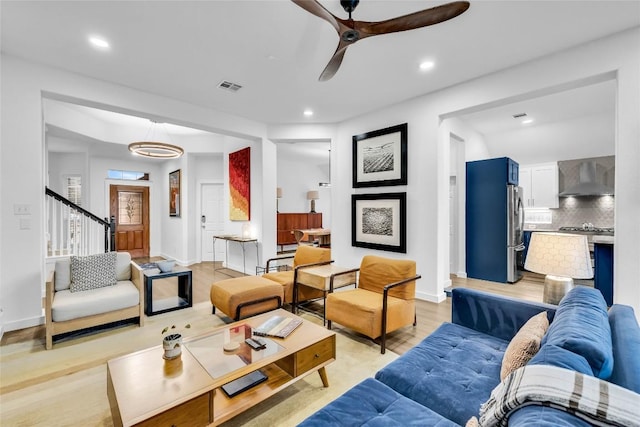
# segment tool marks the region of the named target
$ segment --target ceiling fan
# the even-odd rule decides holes
[[[337,49],[319,78],[320,82],[331,79],[340,67],[347,48],[359,40],[373,36],[415,29],[444,22],[465,12],[470,6],[469,1],[457,1],[383,21],[376,22],[356,21],[351,18],[351,14],[358,5],[359,0],[340,0],[341,5],[349,15],[348,19],[338,18],[326,9],[316,0],[291,0],[296,4],[312,14],[329,22],[336,30],[340,37]]]

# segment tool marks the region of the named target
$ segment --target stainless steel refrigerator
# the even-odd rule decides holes
[[[504,283],[514,283],[522,277],[517,267],[518,252],[524,250],[523,235],[524,212],[522,201],[522,189],[518,185],[518,163],[506,157],[472,162],[467,162],[466,179],[466,268],[468,277]]]

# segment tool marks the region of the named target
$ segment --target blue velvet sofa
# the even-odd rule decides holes
[[[603,379],[640,394],[640,330],[632,308],[624,305],[614,305],[608,310],[600,291],[579,285],[568,293],[558,306],[521,300],[463,288],[454,289],[452,295],[452,322],[443,324],[419,344],[375,374],[375,378],[368,378],[302,422],[300,426],[464,426],[470,418],[479,416],[480,406],[489,399],[493,389],[499,384],[503,355],[511,339],[528,319],[545,310],[551,323],[541,342],[540,349],[528,364],[552,365]],[[589,426],[587,422],[559,409],[532,404],[509,413],[508,426]]]

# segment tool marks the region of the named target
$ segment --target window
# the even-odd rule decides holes
[[[108,179],[129,180],[140,180],[149,181],[149,173],[138,172],[134,171],[112,170],[108,170]]]
[[[81,177],[81,176],[66,176],[66,196],[68,200],[79,206],[83,205],[82,204]]]

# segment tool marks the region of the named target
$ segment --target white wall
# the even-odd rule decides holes
[[[277,179],[278,187],[282,188],[283,196],[279,201],[279,211],[283,213],[310,212],[310,202],[306,197],[308,191],[318,191],[320,199],[315,201],[316,212],[323,214],[323,226],[329,227],[331,220],[331,188],[319,187],[319,182],[330,182],[329,169],[329,162],[330,152],[324,146],[329,144],[322,144],[323,148],[314,148],[308,144],[301,148],[296,148],[296,144],[277,144]]]
[[[459,111],[534,92],[616,71],[618,82],[616,141],[616,174],[616,196],[615,301],[632,305],[640,314],[640,287],[636,285],[640,273],[640,244],[640,221],[640,168],[636,167],[640,159],[640,122],[640,78],[640,32],[637,28],[623,33],[499,72],[425,96],[341,123],[338,128],[332,151],[332,235],[332,249],[335,259],[346,265],[358,265],[363,255],[374,251],[352,248],[350,242],[350,196],[354,193],[369,193],[395,191],[407,191],[408,242],[406,255],[382,252],[385,256],[415,259],[423,279],[418,282],[417,293],[420,298],[436,301],[443,299],[443,288],[448,280],[448,232],[449,134],[440,130],[440,118],[453,117]],[[408,121],[409,153],[408,186],[374,188],[365,190],[351,188],[351,136]],[[467,135],[458,134],[463,140]]]

